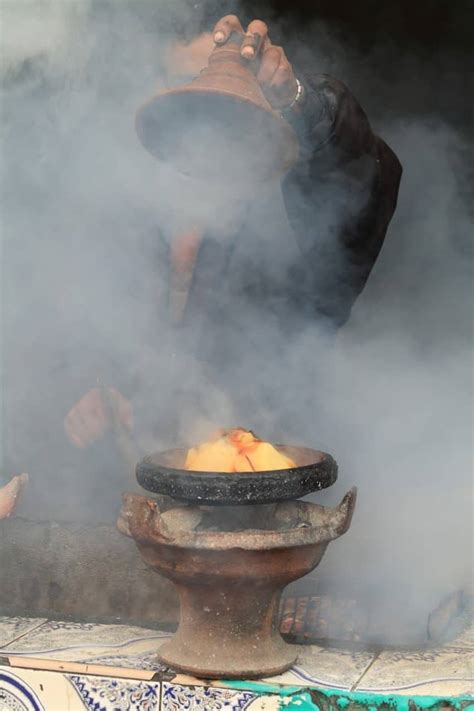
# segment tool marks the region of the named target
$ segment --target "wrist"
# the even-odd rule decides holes
[[[324,94],[319,89],[315,82],[305,76],[297,79],[303,88],[303,93],[298,98],[295,105],[280,114],[290,124],[295,131],[300,141],[300,159],[311,157],[315,150],[319,150],[328,140],[332,132],[334,113],[328,109]]]
[[[303,83],[295,76],[296,89],[293,98],[290,103],[283,107],[280,111],[284,118],[290,118],[288,117],[298,116],[301,112],[304,105],[306,96],[306,92]]]

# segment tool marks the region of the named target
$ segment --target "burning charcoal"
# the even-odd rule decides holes
[[[190,449],[187,454],[185,465],[186,469],[197,471],[212,471],[229,473],[279,470],[292,468],[296,466],[294,461],[280,452],[272,445],[259,439],[253,432],[240,428],[220,431],[215,438],[210,441]]]

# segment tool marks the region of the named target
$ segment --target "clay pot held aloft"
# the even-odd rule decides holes
[[[143,146],[158,159],[172,164],[180,173],[212,180],[232,180],[237,183],[252,180],[258,181],[274,178],[283,174],[297,161],[299,149],[298,140],[294,131],[278,112],[273,109],[264,95],[256,78],[240,55],[240,39],[231,40],[224,46],[215,48],[210,56],[208,65],[190,84],[162,92],[148,101],[137,113],[136,129]]]

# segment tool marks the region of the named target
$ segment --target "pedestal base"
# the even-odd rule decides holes
[[[283,641],[278,630],[278,614],[282,585],[264,585],[260,582],[245,579],[229,581],[214,580],[214,585],[200,584],[176,584],[181,606],[181,617],[179,627],[174,636],[159,649],[158,655],[162,662],[175,669],[195,676],[209,678],[252,678],[275,675],[286,670],[296,661],[297,650]]]
[[[163,644],[158,653],[158,659],[166,665],[180,672],[200,678],[215,679],[256,679],[280,674],[292,667],[297,657],[295,650],[281,640],[281,644],[276,639],[274,644],[268,645],[266,650],[261,655],[261,650],[255,653],[248,649],[248,645],[239,650],[233,649],[231,654],[226,654],[223,648],[217,655],[209,649],[194,650],[183,645],[181,639],[176,637]]]

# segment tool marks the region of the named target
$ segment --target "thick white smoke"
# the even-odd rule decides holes
[[[343,593],[371,596],[376,615],[393,620],[392,642],[422,637],[420,622],[441,596],[469,581],[472,552],[472,322],[472,275],[469,246],[473,222],[464,194],[466,137],[437,114],[411,111],[413,95],[423,83],[424,66],[413,54],[384,82],[373,67],[380,54],[363,57],[341,45],[321,26],[311,31],[312,42],[294,52],[306,70],[329,71],[353,87],[380,134],[396,152],[405,168],[398,207],[370,282],[336,341],[331,343],[316,322],[308,321],[298,337],[288,339],[273,323],[261,323],[251,305],[232,304],[236,343],[248,344],[238,364],[217,375],[193,357],[194,334],[176,333],[169,327],[164,306],[168,273],[160,244],[190,218],[228,234],[238,217],[238,203],[229,204],[225,188],[210,194],[155,162],[141,147],[132,128],[135,109],[163,82],[166,50],[178,24],[193,24],[193,4],[169,3],[8,2],[2,1],[2,50],[5,214],[3,248],[4,418],[5,476],[27,469],[32,479],[25,513],[36,518],[111,517],[126,481],[110,457],[111,439],[85,452],[74,451],[64,436],[62,420],[68,408],[100,377],[107,385],[127,381],[129,395],[141,414],[146,449],[204,435],[210,426],[235,424],[249,427],[271,438],[297,440],[333,453],[340,465],[340,482],[319,499],[336,500],[353,483],[361,490],[351,531],[330,550],[317,575],[337,583]],[[252,219],[268,249],[255,248],[276,267],[287,258],[286,218],[279,197],[261,194]]]

